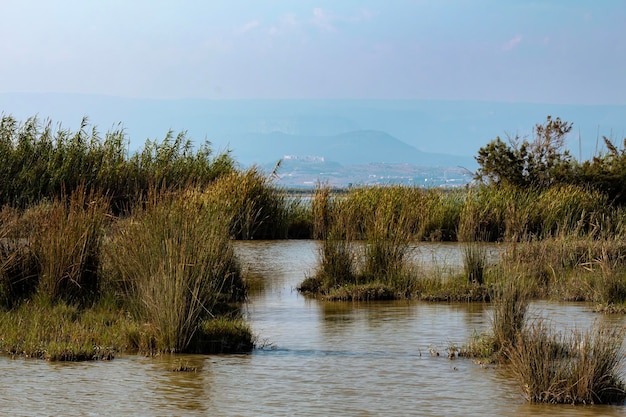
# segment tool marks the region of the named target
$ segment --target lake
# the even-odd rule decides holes
[[[484,367],[464,358],[448,359],[448,347],[464,345],[474,333],[489,328],[490,306],[482,304],[453,304],[406,301],[363,303],[322,302],[305,298],[294,289],[315,268],[318,244],[313,241],[252,241],[235,243],[250,285],[249,299],[244,312],[259,340],[260,348],[246,355],[168,355],[152,358],[133,355],[121,356],[110,362],[58,363],[0,356],[0,410],[7,415],[33,415],[96,416],[100,415],[151,416],[263,416],[502,416],[507,415],[626,416],[626,408],[621,406],[582,407],[533,405],[525,402],[518,387],[504,368]],[[531,314],[547,317],[559,328],[587,328],[597,321],[610,321],[617,325],[624,324],[625,316],[609,316],[593,313],[587,304],[539,302],[531,304]],[[416,245],[416,256],[422,264],[444,269],[459,268],[462,248],[456,244],[424,244]],[[181,363],[196,368],[196,372],[173,372],[172,368]]]

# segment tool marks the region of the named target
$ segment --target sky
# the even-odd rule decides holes
[[[136,98],[269,99],[424,99],[576,104],[626,104],[626,1],[620,0],[470,0],[212,0],[0,0],[0,92],[51,92],[97,94]]]

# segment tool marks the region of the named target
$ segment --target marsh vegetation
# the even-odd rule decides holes
[[[76,133],[33,118],[22,124],[5,115],[0,123],[0,196],[0,351],[55,360],[110,359],[120,352],[248,352],[255,346],[251,328],[242,318],[241,307],[247,296],[246,280],[233,247],[233,239],[315,238],[320,241],[317,266],[297,287],[301,293],[324,300],[363,301],[406,299],[437,301],[491,302],[493,313],[491,331],[475,336],[463,350],[465,355],[509,366],[530,401],[585,403],[611,402],[623,399],[624,387],[618,375],[623,330],[605,329],[566,337],[527,317],[528,302],[537,298],[592,302],[600,312],[626,311],[626,213],[617,181],[625,152],[609,146],[610,154],[579,165],[558,147],[569,126],[557,119],[537,127],[535,142],[515,142],[512,150],[498,140],[480,151],[478,176],[486,182],[461,190],[423,189],[403,186],[353,187],[339,194],[320,183],[309,205],[273,185],[272,178],[255,167],[241,170],[228,154],[213,155],[209,142],[196,147],[183,135],[168,133],[161,142],[147,141],[144,148],[130,155],[122,129],[101,135],[84,120]],[[444,272],[422,266],[414,257],[415,244],[422,241],[453,241],[463,245],[463,268]],[[486,253],[484,242],[499,242],[501,256],[494,262]]]

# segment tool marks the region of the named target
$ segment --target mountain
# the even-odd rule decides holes
[[[131,150],[139,148],[145,140],[163,138],[170,129],[176,132],[187,131],[190,138],[197,141],[210,140],[219,151],[232,147],[241,155],[242,163],[263,163],[268,152],[256,142],[272,147],[291,140],[319,144],[320,149],[331,151],[330,141],[338,141],[333,152],[343,155],[351,153],[353,159],[374,158],[371,162],[382,162],[396,158],[403,148],[393,140],[404,142],[405,159],[419,164],[431,161],[457,165],[457,160],[447,161],[442,155],[460,156],[471,159],[479,149],[497,136],[532,134],[533,125],[544,122],[548,114],[575,123],[567,144],[576,158],[589,159],[603,148],[601,136],[605,135],[619,142],[626,134],[626,105],[577,105],[421,100],[211,100],[191,99],[171,100],[126,98],[92,95],[67,94],[3,93],[0,97],[0,111],[22,120],[35,115],[63,123],[64,128],[77,129],[84,115],[103,132],[121,122],[130,140]],[[276,148],[270,159],[283,156],[284,150]],[[383,141],[373,140],[380,134],[389,136]],[[431,154],[425,157],[415,151]],[[358,136],[361,146],[355,146]],[[380,132],[366,134],[354,132]]]
[[[375,162],[395,164],[405,163],[423,166],[441,166],[474,165],[472,157],[466,157],[434,153],[422,152],[402,141],[384,132],[369,130],[359,130],[328,136],[292,135],[280,132],[265,133],[252,133],[230,136],[228,145],[237,160],[245,162],[257,160],[260,164],[286,158],[305,160],[317,157],[329,162],[334,162],[344,165],[355,165]]]

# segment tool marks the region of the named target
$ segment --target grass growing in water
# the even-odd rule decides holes
[[[463,265],[465,274],[469,282],[473,282],[479,285],[484,284],[484,278],[486,266],[486,256],[487,258],[486,250],[483,246],[476,242],[469,242],[464,245],[463,250]]]
[[[413,295],[415,289],[413,268],[408,259],[413,223],[411,219],[398,210],[399,206],[394,193],[375,193],[365,207],[359,194],[359,203],[355,205],[356,199],[348,197],[341,200],[331,200],[329,188],[318,187],[312,204],[315,220],[315,234],[323,238],[320,251],[319,264],[316,274],[308,278],[299,286],[299,290],[305,293],[321,295],[328,299],[370,300],[409,297]],[[356,243],[356,239],[364,235],[365,241]]]
[[[490,297],[492,303],[491,332],[475,335],[471,341],[467,350],[468,355],[494,362],[506,360],[504,352],[518,342],[518,336],[526,324],[526,316],[532,291],[532,286],[518,275],[512,273],[496,282],[491,286]]]
[[[621,349],[626,329],[600,326],[586,332],[573,331],[567,335],[556,333],[545,325],[542,320],[531,324],[517,334],[517,342],[506,348],[506,355],[510,363],[510,368],[522,389],[527,400],[531,402],[581,404],[603,404],[621,402],[626,398],[626,386],[619,375],[623,365],[623,357]]]

